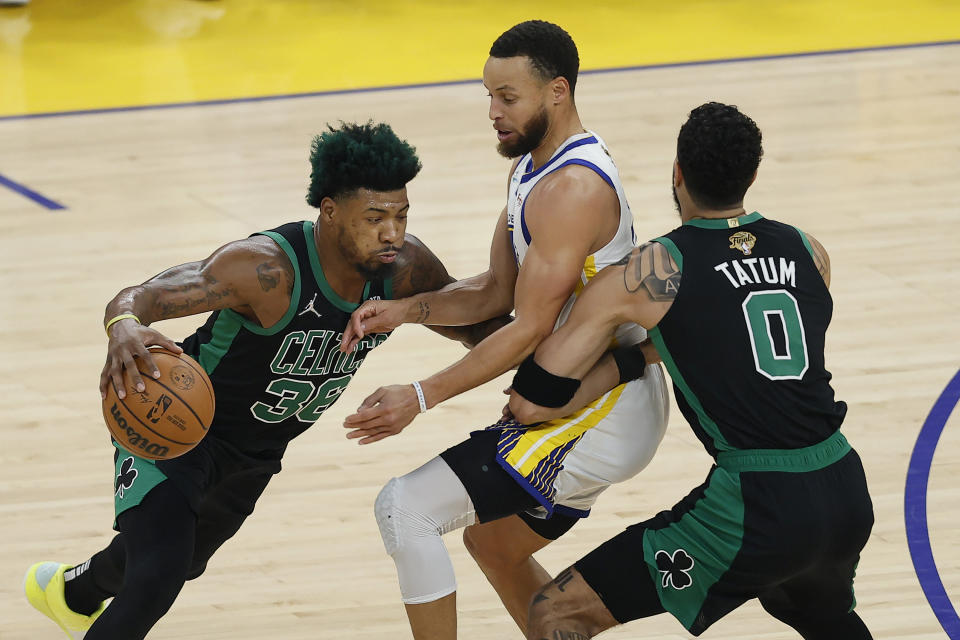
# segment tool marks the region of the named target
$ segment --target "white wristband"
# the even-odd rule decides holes
[[[425,398],[422,388],[419,382],[415,381],[411,383],[415,390],[417,395],[420,411],[420,413],[427,413],[427,408]]]

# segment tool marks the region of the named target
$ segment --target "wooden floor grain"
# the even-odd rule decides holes
[[[483,271],[509,165],[495,154],[484,89],[478,84],[242,104],[0,122],[0,168],[69,208],[51,213],[8,189],[0,189],[0,434],[0,639],[57,638],[60,632],[27,605],[18,586],[27,565],[46,558],[79,563],[110,540],[112,456],[95,386],[104,354],[101,310],[116,291],[174,264],[204,257],[217,245],[290,220],[315,217],[304,201],[309,140],[327,121],[385,120],[419,149],[425,170],[410,186],[410,231],[426,242],[458,277]],[[678,128],[691,108],[710,99],[737,104],[761,125],[766,155],[746,206],[815,234],[831,254],[835,311],[826,360],[840,398],[851,404],[844,431],[864,458],[878,519],[856,578],[859,610],[877,638],[923,640],[945,637],[924,598],[909,558],[903,520],[904,483],[910,453],[924,417],[960,363],[960,214],[957,193],[960,182],[960,45],[590,75],[582,76],[576,97],[584,123],[605,138],[619,165],[642,240],[676,227],[668,180]],[[189,585],[150,637],[159,639],[409,637],[392,563],[384,552],[371,512],[379,487],[499,416],[501,380],[430,410],[400,436],[363,448],[345,440],[341,422],[376,386],[421,378],[457,359],[461,348],[417,327],[404,327],[369,358],[337,405],[291,447],[279,474],[244,529],[213,558],[205,575]],[[541,554],[541,561],[554,573],[627,525],[671,505],[705,477],[710,461],[676,411],[655,462],[638,477],[603,494],[591,517]],[[930,476],[929,509],[934,555],[949,594],[960,599],[960,521],[957,516],[960,438],[956,417],[945,429]],[[446,539],[458,574],[462,637],[514,638],[520,635],[453,534]],[[795,638],[791,631],[750,603],[713,626],[703,637],[716,639]],[[662,616],[609,632],[608,638],[689,638],[674,619]],[[182,337],[201,321],[186,319],[160,325],[169,336]]]

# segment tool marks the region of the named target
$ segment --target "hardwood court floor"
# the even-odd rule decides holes
[[[56,638],[60,632],[25,604],[19,585],[24,568],[40,559],[81,562],[110,539],[112,458],[95,388],[104,350],[102,307],[121,286],[136,283],[172,264],[204,257],[219,244],[286,221],[314,216],[304,203],[309,139],[327,121],[385,119],[419,148],[425,170],[410,186],[410,230],[435,250],[455,276],[469,276],[485,268],[490,234],[503,201],[507,162],[495,155],[484,90],[476,84],[257,103],[0,122],[0,161],[36,191],[57,196],[69,209],[51,213],[7,189],[0,189],[0,415],[4,445],[0,451],[0,639]],[[862,454],[878,519],[856,577],[859,610],[878,638],[921,640],[945,637],[922,595],[905,543],[903,490],[908,458],[921,422],[960,362],[957,318],[960,313],[960,219],[956,195],[960,180],[960,93],[957,89],[960,46],[935,47],[582,76],[577,98],[585,124],[606,139],[621,169],[642,239],[676,226],[668,180],[677,130],[689,109],[709,99],[735,103],[757,120],[765,135],[766,156],[746,206],[812,232],[831,252],[835,309],[826,358],[839,396],[851,405],[844,431]],[[502,379],[420,416],[402,435],[361,449],[344,439],[341,422],[374,387],[424,377],[458,357],[459,347],[416,327],[405,327],[369,358],[337,406],[289,448],[284,467],[245,526],[213,559],[205,576],[189,584],[151,639],[315,638],[319,635],[365,639],[408,636],[392,563],[383,550],[372,514],[373,499],[383,482],[414,467],[500,414]],[[704,479],[710,461],[676,411],[655,461],[640,476],[603,494],[591,517],[540,556],[554,573],[629,524],[671,505]],[[956,515],[959,426],[955,418],[945,432],[930,478],[930,518],[935,556],[949,594],[960,598],[960,523]],[[462,636],[520,637],[456,535],[447,538],[459,579]],[[714,626],[702,637],[719,639],[794,638],[790,631],[749,603]],[[612,631],[604,638],[688,638],[675,620],[662,616]],[[160,326],[170,336],[183,337],[199,321],[186,319]]]

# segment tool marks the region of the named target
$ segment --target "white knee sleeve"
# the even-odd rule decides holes
[[[399,478],[392,478],[380,492],[375,503],[375,515],[387,553],[392,556],[396,564],[403,602],[410,604],[418,604],[433,601],[456,591],[456,583],[453,567],[441,537],[444,533],[470,525],[476,521],[473,504],[459,479],[441,458],[436,457],[418,469]]]

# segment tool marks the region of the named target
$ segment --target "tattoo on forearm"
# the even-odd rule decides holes
[[[276,265],[267,262],[259,265],[256,268],[258,280],[262,289],[265,291],[269,291],[277,287],[278,283],[278,279],[274,274],[277,270]]]
[[[188,297],[185,299],[172,302],[156,302],[154,305],[154,312],[158,319],[177,317],[194,313],[203,308],[209,308],[215,305],[224,298],[234,295],[234,291],[229,288],[219,290],[209,289],[202,295],[198,297]]]
[[[430,312],[430,308],[429,303],[421,301],[422,302],[418,302],[418,315],[415,323],[423,323],[429,318]]]
[[[624,286],[629,293],[643,292],[653,301],[661,302],[666,301],[671,301],[675,298],[679,288],[681,273],[673,264],[669,254],[665,247],[658,243],[646,243],[633,251],[617,264],[625,264],[624,273]]]
[[[214,304],[218,301],[234,293],[232,289],[222,286],[213,275],[203,272],[201,264],[199,271],[194,263],[187,263],[167,270],[144,283],[144,302],[155,320],[184,316],[202,311],[203,307]]]
[[[218,284],[218,280],[210,274],[203,274],[202,278],[202,282],[191,282],[183,284],[165,285],[160,285],[156,288],[161,292],[166,293],[188,293],[196,291],[201,291],[213,285]],[[159,282],[164,281],[161,278]]]

